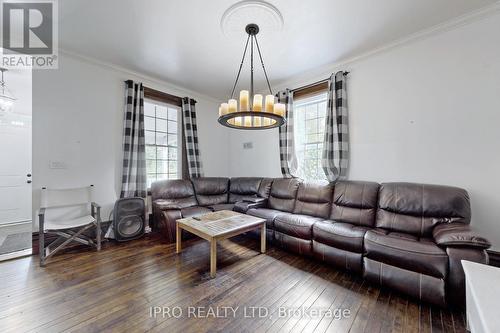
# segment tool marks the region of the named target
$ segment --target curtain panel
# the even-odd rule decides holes
[[[347,98],[346,89],[346,77],[343,71],[340,71],[330,77],[328,91],[327,114],[325,122],[325,132],[322,156],[322,168],[327,178],[331,182],[346,179],[347,175],[349,160],[349,139],[348,116]]]
[[[121,198],[136,197],[146,198],[147,192],[145,148],[144,113],[144,87],[142,83],[129,80],[126,83],[126,93],[123,138],[123,162]]]
[[[295,177],[298,169],[298,163],[296,155],[294,139],[294,128],[293,105],[293,92],[288,89],[277,93],[278,102],[285,104],[286,110],[286,121],[284,125],[279,128],[279,137],[280,159],[281,171],[284,178],[290,178]]]
[[[197,129],[195,101],[190,98],[186,97],[182,99],[182,105],[183,123],[185,144],[187,161],[189,176],[192,178],[204,177],[203,167],[201,159],[201,155],[199,147]]]

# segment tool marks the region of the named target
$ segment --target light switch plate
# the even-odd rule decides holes
[[[52,169],[67,169],[67,164],[65,162],[61,161],[50,161],[49,164],[49,168]]]
[[[243,143],[243,149],[252,149],[253,147],[253,142],[247,142]]]

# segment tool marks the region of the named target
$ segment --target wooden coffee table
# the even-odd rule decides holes
[[[185,230],[198,236],[210,242],[210,277],[214,279],[216,272],[216,249],[217,241],[225,239],[256,229],[261,229],[261,253],[265,253],[266,249],[266,221],[265,219],[226,210],[210,213],[195,217],[180,219],[176,221],[176,252],[181,253],[181,229]]]

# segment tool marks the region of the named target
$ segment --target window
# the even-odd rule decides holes
[[[145,120],[144,118],[146,151],[147,183],[149,189],[153,181],[167,179],[176,179],[180,178],[181,168],[181,135],[180,122],[178,122],[180,110],[179,107],[170,105],[153,100],[146,99],[144,103]]]
[[[307,98],[300,99],[294,102],[294,136],[296,147],[296,151],[298,162],[298,176],[306,180],[322,180],[326,178],[321,166],[322,154],[325,126],[325,120],[327,104],[327,93],[324,92]]]

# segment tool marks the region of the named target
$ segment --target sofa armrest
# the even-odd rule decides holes
[[[489,261],[487,252],[483,249],[467,247],[450,247],[445,248],[449,259],[448,262],[449,267],[447,277],[447,291],[446,291],[448,303],[460,308],[465,308],[465,274],[462,265],[462,260],[466,260],[488,265]]]
[[[233,210],[242,213],[246,213],[249,209],[256,208],[263,208],[267,206],[267,199],[264,199],[264,200],[257,202],[240,201],[236,203],[235,203]]]
[[[153,202],[153,207],[159,210],[179,209],[184,208],[180,205],[179,201],[178,203],[175,199],[158,199]]]
[[[167,243],[175,243],[176,239],[176,221],[182,218],[182,214],[180,209],[160,209],[157,207],[153,206],[153,223],[152,227],[154,231],[159,232]]]
[[[490,248],[491,244],[486,238],[482,237],[470,229],[469,225],[462,223],[444,223],[436,226],[433,230],[433,238],[437,245],[448,247],[448,246],[455,247],[469,247],[479,249],[485,249]]]
[[[242,200],[243,202],[256,203],[266,203],[267,201],[267,199],[266,198],[249,196],[247,197],[243,197]]]

